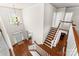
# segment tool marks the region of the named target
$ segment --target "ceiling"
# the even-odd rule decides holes
[[[39,3],[0,3],[0,8],[2,6],[3,7],[7,7],[16,8],[21,9],[26,7],[27,9],[30,5],[31,6]],[[59,8],[60,7],[79,7],[79,3],[49,3],[55,7]],[[14,4],[14,7],[13,6]]]
[[[35,3],[0,3],[0,7],[8,7],[20,9],[25,8],[29,8],[27,7],[37,4]]]
[[[63,7],[79,7],[79,3],[51,3],[53,6],[58,8]]]

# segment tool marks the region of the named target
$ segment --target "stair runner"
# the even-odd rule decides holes
[[[55,36],[56,32],[57,32],[57,28],[55,28],[51,27],[51,28],[47,36],[47,37],[44,42],[43,45],[45,45],[50,48],[51,48],[51,42]]]

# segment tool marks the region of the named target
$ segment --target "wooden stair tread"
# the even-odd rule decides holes
[[[49,38],[53,38],[55,36],[48,35]]]
[[[50,43],[51,43],[51,40],[45,40]]]
[[[65,47],[67,42],[67,36],[66,34],[64,38],[59,40],[58,45],[57,43],[56,47],[52,47],[51,49],[51,47],[47,47],[47,45],[45,44],[40,44],[39,46],[49,54],[52,56],[62,56],[63,54],[63,47]]]
[[[51,40],[52,42],[53,38],[48,38],[45,40]]]
[[[56,34],[49,34],[46,36],[54,36]]]
[[[51,42],[53,39],[57,30],[57,28],[51,28],[49,32],[45,41],[44,44],[45,45],[50,48],[51,48]]]
[[[55,35],[56,31],[55,33],[51,32],[50,31],[48,35],[51,35],[49,34],[54,35]]]
[[[45,43],[51,46],[51,42],[46,41],[43,43]]]
[[[53,38],[55,36],[51,35],[48,35],[47,38],[50,37],[48,38]]]
[[[50,48],[52,47],[46,44],[43,44],[46,46]]]
[[[53,40],[45,39],[48,41],[52,41]]]
[[[43,43],[49,46],[51,46],[51,44],[47,42],[45,42]]]

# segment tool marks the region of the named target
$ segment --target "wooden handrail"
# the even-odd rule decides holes
[[[76,44],[78,53],[79,56],[79,37],[77,32],[75,28],[76,27],[73,27],[73,31]]]
[[[72,23],[72,21],[68,21],[60,20],[60,22],[67,23]]]

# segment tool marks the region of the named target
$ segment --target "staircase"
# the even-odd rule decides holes
[[[50,48],[51,48],[51,42],[53,39],[57,31],[57,28],[51,27],[51,28],[47,36],[47,37],[44,42],[43,45],[45,45]]]
[[[54,40],[54,38],[58,31],[58,30],[60,30],[61,27],[61,23],[63,23],[61,20],[57,28],[51,27],[50,31],[49,32],[43,44],[39,44],[35,42],[36,45],[36,50],[39,54],[43,56],[65,56],[66,55],[66,45],[67,45],[68,31],[66,31],[67,32],[67,34],[63,32],[62,32],[58,43],[57,43],[56,47],[51,47],[52,44],[52,40]],[[66,22],[66,23],[71,23],[71,22]],[[62,31],[65,31],[61,29]],[[65,21],[64,21],[65,22]],[[63,36],[64,35],[64,36]]]

